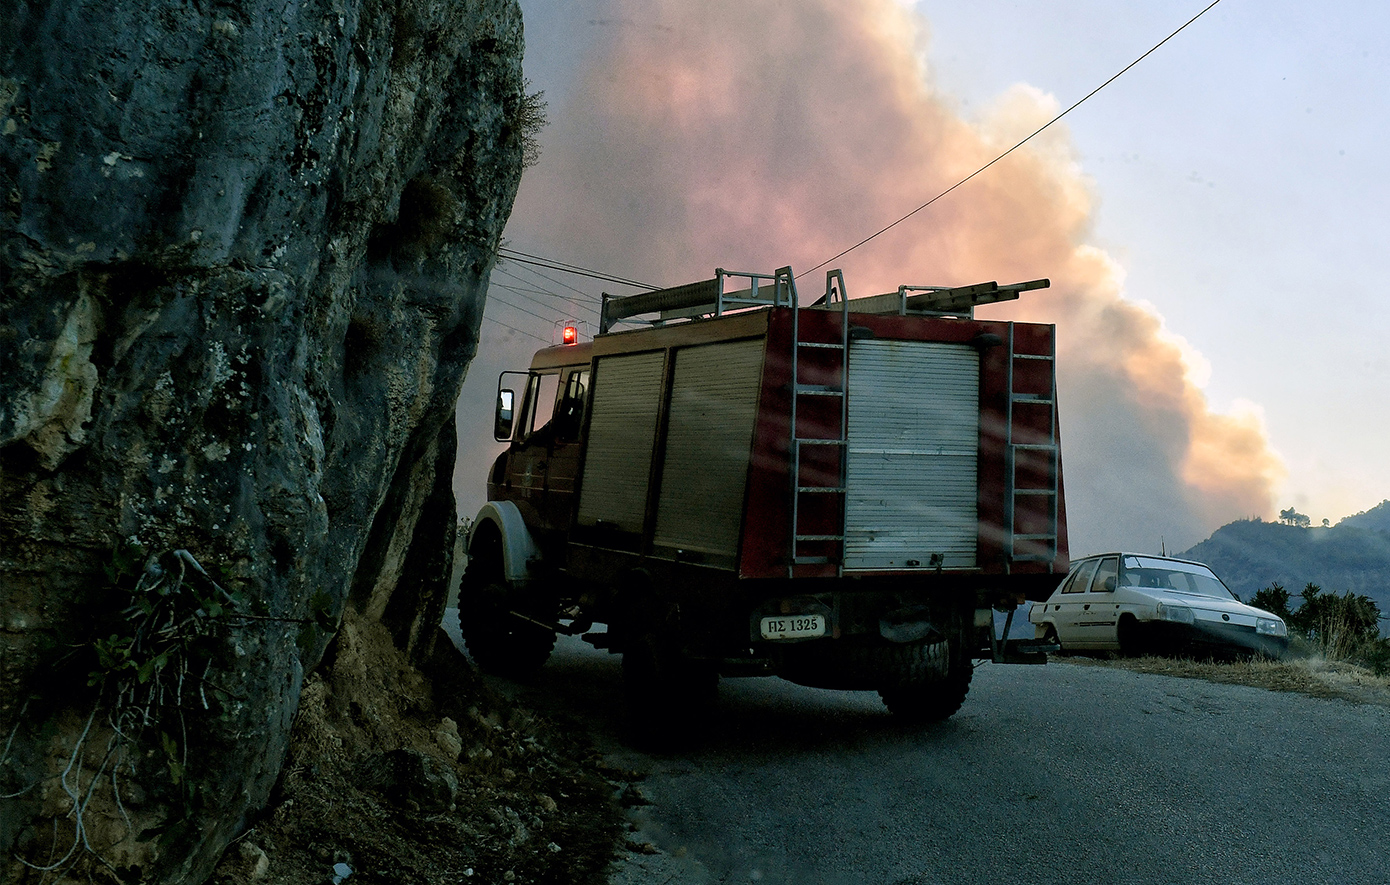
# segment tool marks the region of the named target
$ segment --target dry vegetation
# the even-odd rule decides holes
[[[1064,660],[1082,664],[1117,667],[1143,673],[1205,680],[1221,683],[1245,685],[1279,691],[1293,692],[1321,698],[1336,698],[1358,703],[1390,707],[1390,677],[1376,675],[1367,668],[1351,663],[1331,661],[1319,656],[1293,657],[1281,661],[1261,660],[1225,662],[1151,656],[1135,657],[1096,657],[1066,656]]]

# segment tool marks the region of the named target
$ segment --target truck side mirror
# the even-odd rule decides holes
[[[509,389],[499,389],[495,408],[494,427],[494,437],[498,442],[510,440],[513,432],[515,391]]]

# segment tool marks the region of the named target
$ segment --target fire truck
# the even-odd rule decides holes
[[[992,612],[1047,597],[1068,566],[1055,376],[1054,326],[974,319],[974,308],[1048,286],[1048,280],[958,287],[900,286],[896,292],[851,300],[839,271],[828,272],[823,296],[802,306],[790,267],[769,274],[716,271],[713,279],[626,297],[603,296],[598,335],[583,343],[567,327],[564,343],[537,351],[528,371],[501,373],[495,415],[495,438],[509,444],[490,469],[486,503],[471,524],[458,607],[468,652],[483,671],[516,676],[535,670],[550,656],[558,634],[576,635],[620,655],[629,713],[637,727],[675,727],[713,696],[719,677],[775,675],[811,687],[877,691],[890,712],[909,721],[934,721],[956,713],[968,692],[975,659],[1042,664],[1048,647],[998,634]]]

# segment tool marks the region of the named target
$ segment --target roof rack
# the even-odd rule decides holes
[[[600,321],[600,334],[605,334],[618,322],[639,322],[651,325],[661,325],[669,321],[723,315],[730,312],[770,306],[793,306],[797,304],[794,276],[789,266],[778,269],[774,274],[730,271],[717,267],[714,279],[623,297],[603,293]],[[747,280],[747,288],[729,289],[725,282],[731,279]],[[639,319],[645,314],[658,314],[657,318]]]
[[[849,312],[856,313],[943,316],[951,316],[973,318],[973,309],[978,306],[1018,299],[1020,292],[1051,287],[1049,279],[1039,279],[1030,281],[1003,285],[993,281],[958,287],[913,286],[903,285],[895,292],[849,300]],[[827,308],[824,304],[818,303],[812,307]]]
[[[728,313],[766,307],[798,307],[794,273],[788,265],[771,274],[729,271],[719,267],[711,279],[629,296],[617,296],[603,292],[599,334],[607,334],[616,324],[624,322],[660,326],[672,321],[722,316]],[[852,313],[972,317],[976,306],[1018,299],[1020,292],[1050,287],[1048,278],[1031,281],[1002,285],[994,281],[959,287],[918,286],[902,285],[895,292],[848,300],[848,310]],[[842,310],[839,304],[830,305],[824,297],[809,307]],[[746,288],[729,289],[728,280],[747,280]]]

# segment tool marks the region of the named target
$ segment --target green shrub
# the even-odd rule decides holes
[[[1324,592],[1320,586],[1310,581],[1300,595],[1301,600],[1297,610],[1289,610],[1290,594],[1280,585],[1275,583],[1257,593],[1250,603],[1284,618],[1292,633],[1305,641],[1312,651],[1328,660],[1357,663],[1379,674],[1390,674],[1390,639],[1380,638],[1379,631],[1381,613],[1376,602],[1367,596],[1354,594],[1349,591],[1341,594]]]

